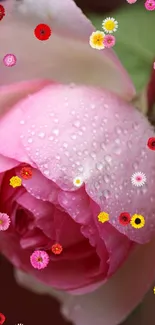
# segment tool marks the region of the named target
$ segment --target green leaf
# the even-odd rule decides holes
[[[90,19],[96,28],[98,30],[102,30],[102,22],[104,18],[111,17],[115,18],[118,22],[118,27],[117,31],[113,34],[116,38],[116,44],[113,48],[117,54],[120,60],[128,72],[132,79],[137,90],[140,91],[148,82],[153,65],[153,60],[155,60],[155,11],[147,11],[142,3],[137,3],[133,4],[126,4],[123,8],[105,16],[101,15],[89,15]]]

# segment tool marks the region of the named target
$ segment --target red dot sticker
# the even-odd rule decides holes
[[[127,212],[122,212],[119,216],[119,222],[121,225],[125,225],[124,226],[129,224],[131,219],[131,217],[129,213]]]
[[[41,24],[37,25],[34,31],[34,33],[37,39],[41,40],[39,41],[44,41],[49,39],[51,35],[52,32],[50,27],[48,25],[44,24]]]
[[[148,141],[147,146],[148,144],[149,149],[154,150],[155,150],[155,137],[151,137],[153,138],[149,138]]]
[[[5,15],[5,10],[3,6],[1,4],[0,7],[0,20],[2,20]]]

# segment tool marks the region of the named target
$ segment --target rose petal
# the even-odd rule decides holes
[[[8,158],[0,154],[0,173],[6,171],[15,167],[19,164],[19,162],[15,160]]]
[[[0,41],[2,45],[1,53],[2,57],[11,50],[17,56],[17,62],[15,67],[11,68],[1,67],[1,73],[3,76],[1,83],[5,83],[24,80],[25,79],[44,78],[48,78],[67,83],[72,82],[87,84],[100,85],[117,93],[121,96],[129,100],[134,96],[135,90],[131,81],[127,73],[114,53],[110,48],[103,51],[98,51],[91,48],[89,44],[89,37],[94,30],[93,24],[84,16],[72,0],[57,1],[42,1],[35,3],[27,1],[25,6],[28,6],[28,11],[25,18],[21,13],[16,15],[16,11],[1,22],[1,32]],[[38,18],[31,21],[30,16],[31,10],[37,12],[45,17],[44,23],[46,21],[46,17],[51,11],[52,15],[51,22],[48,22],[52,30],[57,31],[59,36],[56,36],[54,32],[48,42],[41,42],[34,38],[33,32],[35,25],[38,21]],[[63,36],[61,31],[66,32],[68,37]],[[17,37],[12,39],[12,33]],[[20,38],[20,42],[16,41]]]
[[[15,84],[8,86],[4,86],[0,87],[0,115],[2,115],[7,112],[10,108],[23,98],[34,93],[35,92],[41,89],[45,86],[49,84],[49,82],[47,81],[33,80],[35,81],[27,82],[15,83]]]
[[[149,241],[155,233],[154,204],[155,199],[153,194],[155,189],[154,175],[155,169],[153,156],[153,152],[147,148],[147,144],[148,138],[153,137],[154,133],[152,128],[147,120],[138,112],[131,105],[127,104],[117,97],[106,92],[92,88],[80,87],[69,88],[68,86],[54,85],[46,88],[22,103],[22,113],[25,124],[20,126],[23,145],[28,148],[28,154],[30,158],[38,167],[43,174],[54,182],[65,191],[75,191],[76,188],[73,183],[74,178],[81,175],[86,185],[86,190],[88,194],[99,206],[102,211],[107,211],[110,215],[110,221],[119,231],[138,243],[143,243]],[[144,215],[146,222],[145,226],[138,231],[129,225],[124,228],[118,221],[118,217],[122,211],[127,211],[132,215],[136,213]],[[142,172],[146,174],[147,179],[151,180],[147,182],[147,186],[139,190],[131,184],[131,177],[137,167]],[[36,132],[31,138],[31,143],[29,143],[30,133],[32,130]],[[109,118],[111,123],[106,124]],[[65,114],[62,114],[62,110],[65,110]],[[35,123],[35,128],[31,127]],[[42,135],[40,138],[40,128]],[[35,154],[37,149],[38,155]]]
[[[63,304],[62,310],[65,317],[76,325],[94,324],[99,325],[116,325],[121,323],[142,300],[154,281],[155,263],[154,259],[155,239],[148,244],[142,245],[138,247],[125,263],[121,269],[102,287],[93,293],[81,296],[75,296],[67,294],[67,293],[55,290],[47,286],[43,286],[41,282],[37,281],[34,277],[27,275],[27,274],[16,269],[15,274],[16,279],[19,284],[35,292],[42,294],[48,294],[55,297],[60,300]],[[133,290],[133,286],[136,282],[136,291]]]

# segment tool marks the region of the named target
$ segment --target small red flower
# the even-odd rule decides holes
[[[26,166],[22,168],[20,172],[21,177],[25,179],[30,179],[32,176],[32,168],[30,167],[26,167]]]
[[[122,212],[119,216],[119,220],[120,224],[125,225],[129,224],[131,219],[131,218],[130,214],[126,212]]]
[[[44,24],[41,24],[37,25],[34,31],[34,33],[36,37],[37,38],[41,41],[43,41],[49,39],[49,36],[50,38],[52,31],[51,33],[51,29],[48,25]]]
[[[53,247],[51,249],[54,254],[59,255],[62,251],[63,249],[61,245],[57,243],[51,246]]]
[[[155,137],[151,137],[153,138],[149,138],[147,145],[148,145],[149,149],[154,150],[155,150]]]
[[[0,7],[0,20],[2,20],[5,15],[5,10],[3,6],[1,4]]]
[[[6,317],[1,313],[0,314],[0,325],[2,325],[5,321]]]

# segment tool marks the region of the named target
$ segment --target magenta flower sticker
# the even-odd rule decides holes
[[[145,3],[145,7],[148,11],[152,11],[155,10],[155,1],[153,0],[147,0]]]
[[[17,60],[15,55],[13,54],[8,54],[4,56],[3,61],[5,65],[5,66],[10,67],[14,66],[15,65]]]
[[[41,270],[39,269],[43,269],[47,266],[49,262],[49,257],[47,253],[45,251],[37,250],[38,251],[34,251],[30,257],[30,261],[32,266],[36,269]]]
[[[106,35],[104,38],[103,45],[104,43],[105,48],[110,48],[114,46],[115,44],[115,37],[112,35]]]
[[[0,213],[0,231],[4,231],[8,229],[10,225],[11,219],[10,221],[10,217],[6,214],[4,213]]]

